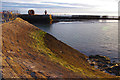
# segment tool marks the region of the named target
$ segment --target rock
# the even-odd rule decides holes
[[[90,54],[89,59],[92,59],[96,57],[92,55],[91,55]]]
[[[92,63],[95,64],[97,63],[93,61]]]
[[[108,64],[111,66],[116,65],[113,63]]]
[[[117,76],[120,76],[120,65],[116,65],[118,66],[115,65],[114,66],[110,66],[112,67],[106,69],[106,71],[110,72],[108,73],[113,73]]]
[[[101,67],[105,68],[108,67],[106,64]]]
[[[112,73],[117,74],[115,75],[120,76],[120,65],[118,66],[114,66],[112,69]]]
[[[112,73],[112,70],[111,72],[112,68],[107,68],[106,70],[107,72]]]
[[[110,64],[111,62],[109,58],[105,56],[95,55],[96,56],[90,55],[89,58],[91,61],[92,59],[96,62],[102,62],[104,64]]]
[[[119,66],[117,63],[115,66]]]
[[[116,76],[120,76],[120,64],[116,63],[115,62],[111,63],[110,58],[106,57],[107,56],[94,55],[90,55],[88,61],[90,64],[90,65],[96,67],[94,66],[98,66],[96,68],[100,70],[101,71],[107,72],[111,74],[115,74]]]

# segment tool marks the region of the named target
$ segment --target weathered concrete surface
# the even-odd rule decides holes
[[[89,65],[88,61],[86,60],[87,58],[88,57],[81,53],[67,45],[63,43],[47,33],[34,26],[26,21],[22,20],[21,18],[17,18],[16,20],[6,23],[2,24],[2,35],[3,39],[2,44],[3,44],[2,51],[3,52],[2,57],[2,70],[3,78],[93,78],[116,78],[116,77],[106,73],[100,71]]]

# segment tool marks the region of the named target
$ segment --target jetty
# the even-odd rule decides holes
[[[45,9],[45,14],[43,15],[39,15],[35,14],[35,11],[34,10],[30,10],[29,9],[28,14],[21,14],[17,16],[31,23],[50,23],[51,24],[56,22],[67,21],[74,21],[89,20],[100,20],[98,19],[103,20],[119,20],[120,18],[119,16],[119,18],[116,16],[110,16],[102,15],[104,16],[96,15],[64,15],[60,16],[62,15],[56,15],[58,16],[55,15],[47,14],[47,12]]]
[[[89,20],[120,20],[120,18],[119,18],[115,16],[106,16],[92,15],[77,15],[63,16],[48,15],[34,15],[22,14],[17,17],[19,17],[31,23],[52,23],[64,21],[74,21]]]
[[[31,23],[51,23],[49,22],[53,21],[52,16],[50,15],[30,15],[26,14],[22,14],[17,16]]]
[[[88,20],[99,20],[97,19],[102,20],[118,20],[120,19],[116,16],[107,16],[93,15],[72,15],[68,16],[53,16],[53,20],[56,21],[75,21]]]

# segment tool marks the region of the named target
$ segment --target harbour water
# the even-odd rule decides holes
[[[83,53],[88,56],[91,55],[97,55],[108,56],[113,62],[114,60],[116,61],[118,57],[118,21],[112,20],[86,20],[86,21],[64,22],[60,22],[56,23],[49,25],[51,24],[33,24],[38,27],[44,31],[49,33],[54,36],[59,40],[76,49],[82,53]]]

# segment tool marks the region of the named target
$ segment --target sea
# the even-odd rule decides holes
[[[59,40],[63,42],[77,50],[82,53],[88,56],[93,55],[97,55],[106,56],[110,58],[112,62],[113,61],[117,61],[118,59],[118,21],[116,20],[86,20],[82,21],[66,22],[61,22],[50,24],[33,24],[42,30],[52,35],[58,39]]]

